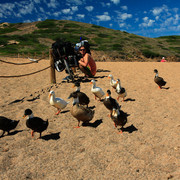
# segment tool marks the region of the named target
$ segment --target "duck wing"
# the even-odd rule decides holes
[[[113,108],[117,109],[121,108],[120,107],[118,103],[114,98],[110,97],[109,98],[105,99],[107,98],[104,99],[103,103],[107,109],[112,110]]]
[[[80,105],[76,105],[74,106],[73,106],[71,110],[71,114],[79,121],[88,122],[92,120],[94,116],[95,111],[90,109],[90,108],[85,107]]]
[[[84,93],[82,92],[77,92],[77,95],[79,99],[79,104],[86,105],[88,105],[90,101],[89,97]]]
[[[166,80],[165,82],[164,79],[161,77],[155,77],[154,79],[155,83],[159,85],[160,86],[164,86],[166,84]]]

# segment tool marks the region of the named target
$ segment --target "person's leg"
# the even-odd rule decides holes
[[[89,77],[93,77],[93,76],[89,68],[87,67],[86,67],[79,65],[79,67],[83,73]]]

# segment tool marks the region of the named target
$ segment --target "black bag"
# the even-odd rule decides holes
[[[52,48],[53,52],[54,63],[55,67],[58,72],[62,72],[65,68],[64,59],[66,59],[68,61],[69,58],[67,57],[74,56],[75,54],[74,49],[71,43],[70,42],[66,42],[59,40],[58,40],[52,44]]]

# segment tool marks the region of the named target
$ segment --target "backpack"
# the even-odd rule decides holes
[[[52,48],[54,63],[55,67],[58,72],[62,72],[65,68],[64,60],[62,59],[68,59],[69,56],[73,56],[75,52],[74,53],[74,49],[71,43],[70,42],[66,42],[58,40],[52,44]]]

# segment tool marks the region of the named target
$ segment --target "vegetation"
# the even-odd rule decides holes
[[[44,52],[48,53],[53,41],[57,39],[61,39],[65,41],[69,41],[74,45],[78,42],[80,37],[89,41],[91,46],[91,49],[97,51],[102,51],[113,58],[113,54],[116,54],[116,57],[121,57],[121,59],[125,59],[125,57],[132,59],[135,57],[140,57],[141,54],[146,58],[156,58],[162,56],[173,56],[180,57],[180,36],[165,36],[157,38],[148,38],[129,33],[125,31],[114,30],[95,25],[77,22],[73,21],[49,19],[41,22],[27,23],[14,23],[6,25],[0,26],[0,55],[10,55],[16,53],[29,53],[36,52],[38,55]],[[9,40],[14,40],[18,42],[17,44],[9,44]],[[31,31],[26,30],[26,26],[30,26]],[[44,41],[40,41],[39,39],[44,39]]]

